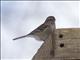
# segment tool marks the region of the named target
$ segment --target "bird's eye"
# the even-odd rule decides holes
[[[51,18],[49,18],[49,20],[54,20]]]

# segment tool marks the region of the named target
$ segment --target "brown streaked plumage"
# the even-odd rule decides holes
[[[38,40],[44,40],[42,41],[46,40],[51,32],[52,31],[55,29],[55,18],[52,16],[48,16],[50,17],[47,17],[46,21],[41,25],[30,33],[26,35],[12,39],[15,40],[19,39],[30,36],[31,37],[33,37]]]

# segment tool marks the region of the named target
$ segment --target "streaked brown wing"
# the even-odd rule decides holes
[[[43,32],[45,29],[46,27],[47,29],[48,25],[41,24],[43,25],[41,25],[30,33],[27,35],[32,35],[36,33]]]

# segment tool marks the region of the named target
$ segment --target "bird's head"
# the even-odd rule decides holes
[[[50,24],[48,25],[53,24],[55,23],[55,17],[54,16],[51,16],[47,17],[47,18],[45,22],[45,24]]]

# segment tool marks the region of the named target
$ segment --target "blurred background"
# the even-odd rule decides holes
[[[80,19],[79,21],[80,16],[79,13],[80,15],[80,7],[79,9],[80,5],[79,7],[80,3],[79,5],[80,2],[68,1],[2,1],[1,4],[1,56],[2,60],[18,60],[22,59],[23,60],[31,60],[32,58],[40,47],[42,45],[43,41],[34,40],[36,39],[30,37],[21,39],[19,40],[14,41],[12,40],[13,38],[28,34],[29,33],[36,28],[42,24],[48,16],[54,16],[56,19],[56,26],[57,30],[59,28],[79,28],[80,26]]]

